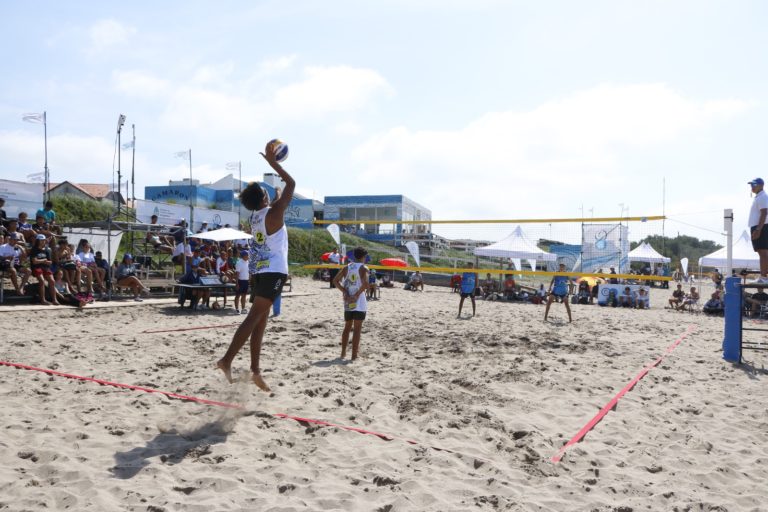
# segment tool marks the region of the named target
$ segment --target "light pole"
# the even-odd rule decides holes
[[[126,119],[125,115],[120,114],[118,119],[117,126],[117,137],[118,159],[117,173],[118,177],[117,190],[117,195],[115,199],[116,203],[116,207],[118,214],[120,211],[121,177],[121,131]]]

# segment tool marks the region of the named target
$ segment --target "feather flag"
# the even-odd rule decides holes
[[[22,115],[22,120],[26,122],[42,124],[46,123],[46,116],[45,112],[41,113],[26,113]]]
[[[181,158],[185,160],[189,160],[190,154],[190,150],[185,150],[187,151],[182,151],[174,153],[175,158]]]

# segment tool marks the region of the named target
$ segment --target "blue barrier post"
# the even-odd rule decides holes
[[[740,284],[742,278],[736,277],[729,277],[725,279],[725,301],[724,324],[723,357],[726,361],[741,363],[742,328],[741,321],[743,294]]]

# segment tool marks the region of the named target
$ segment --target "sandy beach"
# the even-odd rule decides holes
[[[315,280],[294,278],[294,295],[283,298],[283,314],[268,325],[262,359],[264,377],[274,390],[264,394],[244,379],[231,386],[213,366],[228,345],[239,319],[231,310],[191,312],[168,300],[126,307],[44,308],[7,313],[0,360],[240,405],[242,409],[224,408],[0,365],[0,398],[4,412],[0,421],[0,510],[259,511],[322,510],[366,511],[593,510],[759,511],[768,509],[767,374],[761,367],[768,355],[747,354],[753,366],[736,366],[721,360],[722,319],[662,309],[671,290],[652,290],[652,310],[640,311],[573,305],[574,322],[569,324],[562,305],[555,304],[545,324],[542,305],[478,301],[477,317],[456,319],[459,295],[428,285],[423,293],[388,288],[370,307],[364,326],[360,360],[348,365],[338,359],[341,322],[340,293]],[[556,464],[550,460],[615,394],[686,332],[687,336]],[[389,434],[391,439],[276,417],[281,413]],[[247,349],[235,360],[234,377],[248,379]],[[166,332],[144,332],[208,326],[216,328]]]

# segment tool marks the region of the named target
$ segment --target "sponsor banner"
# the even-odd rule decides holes
[[[151,215],[158,215],[158,224],[171,226],[179,223],[181,219],[189,220],[190,210],[188,205],[173,204],[136,199],[136,216],[139,221],[147,224],[151,223]],[[194,226],[190,227],[195,232],[200,229],[202,222],[207,222],[210,230],[229,224],[233,229],[238,229],[238,216],[237,212],[194,207]]]
[[[628,256],[629,250],[628,227],[621,224],[582,224],[582,246],[580,270],[584,272],[594,272],[601,268],[606,269],[614,267],[618,273],[626,273],[629,269],[629,261]]]
[[[42,183],[28,183],[6,180],[0,180],[0,197],[5,198],[6,202],[3,208],[6,212],[8,218],[16,218],[19,212],[25,212],[28,214],[29,222],[33,224],[36,211],[43,206],[43,197],[44,187]]]
[[[638,296],[638,293],[641,288],[645,290],[647,299],[647,306],[650,307],[650,296],[649,287],[645,285],[629,284],[610,284],[606,283],[604,284],[600,284],[598,290],[598,305],[606,305],[607,302],[611,294],[615,294],[618,299],[628,286],[629,289],[634,301]]]
[[[67,237],[68,243],[73,244],[77,248],[81,239],[87,239],[94,252],[102,252],[104,259],[111,263],[117,259],[122,259],[122,254],[118,254],[118,249],[123,235],[123,231],[111,231],[111,240],[108,240],[110,232],[107,230],[92,228],[78,228],[66,226],[62,228],[62,234]]]

